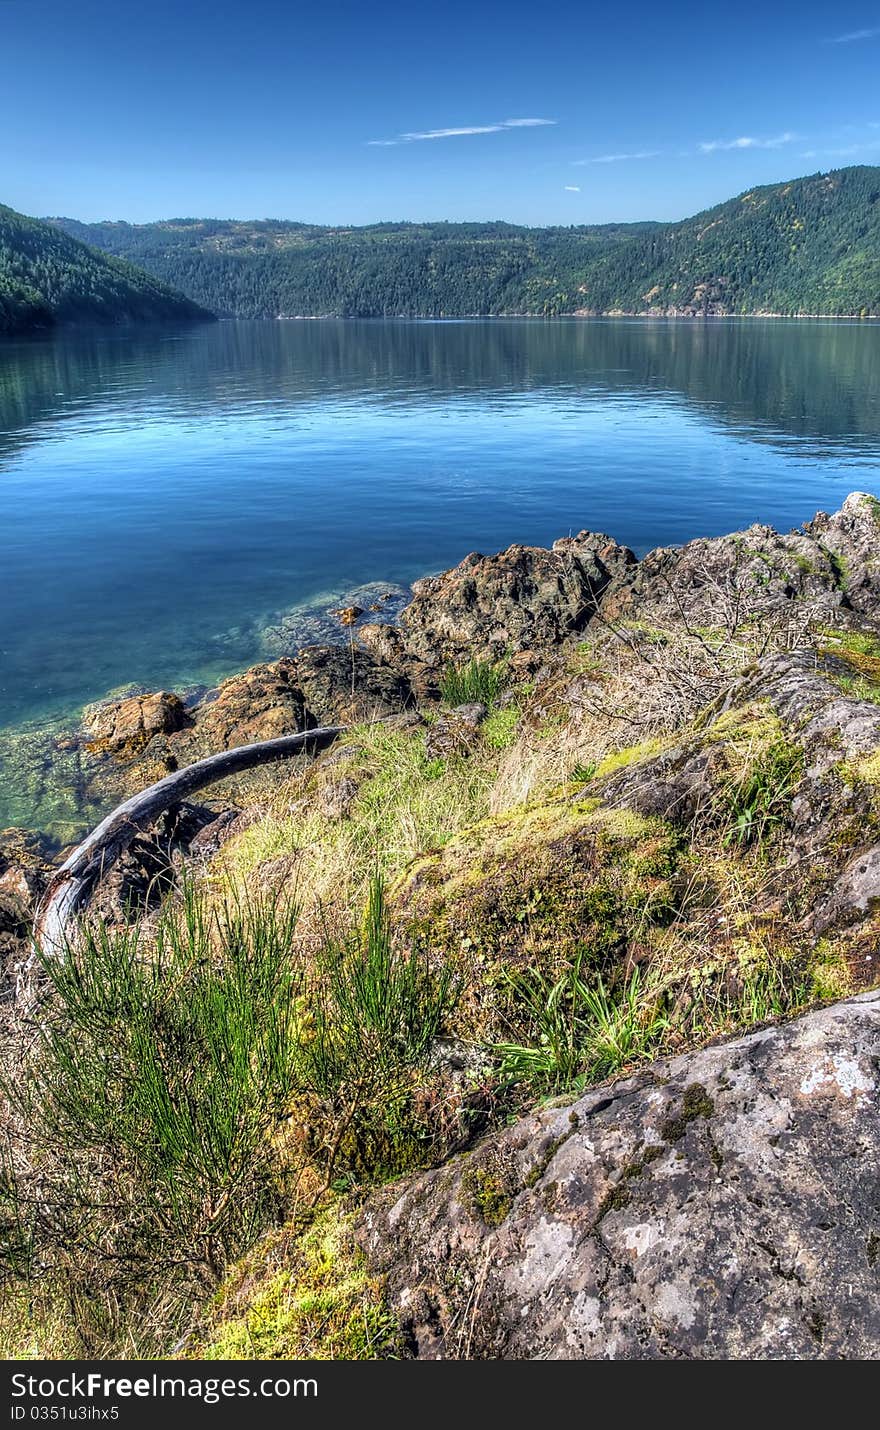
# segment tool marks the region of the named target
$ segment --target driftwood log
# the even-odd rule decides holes
[[[213,755],[171,774],[116,807],[72,853],[54,876],[37,911],[33,936],[44,957],[61,957],[69,943],[71,921],[85,910],[94,889],[138,835],[155,822],[158,817],[195,792],[227,776],[305,752],[313,752],[333,742],[348,727],[328,726],[245,746]]]

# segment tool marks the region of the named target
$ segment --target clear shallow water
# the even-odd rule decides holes
[[[0,345],[0,724],[46,721],[129,681],[155,687],[212,681],[266,655],[265,628],[291,607],[332,599],[365,581],[402,582],[455,563],[470,549],[496,550],[514,541],[543,544],[584,527],[607,531],[639,551],[765,520],[785,529],[837,505],[849,489],[880,490],[880,325],[806,322],[499,321],[458,323],[358,322],[223,323],[184,331],[72,334]]]

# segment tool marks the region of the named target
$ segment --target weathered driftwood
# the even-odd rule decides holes
[[[71,920],[84,910],[95,887],[137,836],[164,813],[197,791],[225,777],[310,750],[324,748],[346,729],[344,725],[318,728],[221,752],[169,775],[121,804],[76,848],[54,876],[38,909],[33,936],[44,957],[60,957],[68,943]]]

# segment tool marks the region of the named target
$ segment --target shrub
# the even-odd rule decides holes
[[[278,1164],[269,1136],[284,1114],[292,1090],[296,1051],[295,990],[290,956],[297,911],[273,900],[230,900],[213,912],[187,887],[180,906],[165,910],[149,943],[132,930],[114,931],[99,923],[86,924],[63,958],[44,959],[41,967],[49,987],[36,1038],[21,1075],[6,1087],[48,1180],[52,1227],[41,1230],[56,1241],[92,1241],[119,1265],[176,1263],[182,1256],[213,1276],[263,1229],[278,1205]]]
[[[84,925],[61,958],[44,959],[42,1005],[28,1052],[3,1075],[15,1151],[0,1167],[0,1270],[9,1282],[28,1281],[46,1304],[45,1325],[65,1303],[75,1324],[73,1351],[98,1357],[122,1344],[161,1354],[168,1343],[134,1331],[135,1325],[187,1326],[191,1304],[217,1283],[227,1267],[288,1211],[292,1192],[317,1204],[339,1169],[366,1181],[421,1162],[438,1125],[431,1099],[434,1044],[456,996],[450,973],[434,973],[417,951],[395,952],[380,879],[373,879],[361,932],[318,949],[298,942],[297,908],[273,895],[231,897],[216,908],[190,886],[160,913],[152,931],[114,930],[97,921]]]

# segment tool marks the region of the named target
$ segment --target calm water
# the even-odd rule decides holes
[[[447,323],[357,322],[224,323],[186,331],[74,335],[0,345],[0,725],[45,720],[130,681],[154,687],[215,679],[265,655],[265,627],[302,603],[330,600],[366,581],[401,582],[454,563],[471,549],[495,550],[513,541],[542,544],[584,527],[608,531],[639,551],[764,520],[787,528],[839,503],[848,490],[880,488],[880,325],[782,322],[684,323],[561,320]]]

